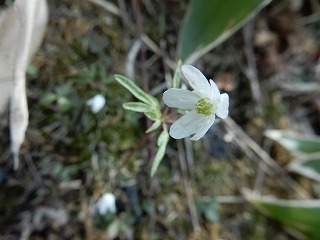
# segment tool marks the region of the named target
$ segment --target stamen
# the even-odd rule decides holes
[[[208,98],[202,98],[199,100],[198,101],[196,105],[196,109],[197,113],[208,116],[212,115],[214,108],[214,107],[210,99]]]

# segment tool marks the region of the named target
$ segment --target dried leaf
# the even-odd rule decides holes
[[[10,99],[10,123],[11,149],[14,155],[14,168],[17,169],[19,160],[18,157],[20,147],[24,139],[25,133],[28,123],[28,113],[26,93],[26,79],[25,74],[31,57],[38,48],[42,40],[45,28],[48,18],[47,4],[45,0],[16,0],[13,7],[1,12],[0,19],[0,76],[5,87],[1,86],[0,95],[0,113],[4,110],[9,99]]]

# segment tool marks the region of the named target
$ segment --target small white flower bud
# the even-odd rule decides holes
[[[107,193],[103,195],[102,196],[98,201],[96,204],[96,209],[97,207],[98,212],[100,215],[104,215],[108,212],[115,213],[116,211],[115,197],[114,195],[110,193]]]
[[[93,113],[98,113],[104,106],[106,101],[105,99],[101,94],[97,94],[97,95],[87,101],[87,105],[90,106]]]

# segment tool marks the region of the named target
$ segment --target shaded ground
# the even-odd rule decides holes
[[[21,151],[21,167],[16,173],[12,169],[13,162],[9,150],[8,127],[5,116],[1,118],[0,171],[0,239],[107,239],[106,232],[118,232],[121,239],[293,239],[279,225],[260,214],[241,198],[241,188],[248,188],[285,198],[298,197],[297,189],[290,181],[287,174],[274,169],[265,173],[263,162],[248,146],[245,139],[235,139],[225,142],[226,134],[233,127],[221,122],[213,127],[202,141],[191,146],[190,142],[171,142],[164,159],[155,178],[150,179],[150,167],[156,150],[153,135],[147,136],[143,134],[149,123],[141,115],[122,110],[122,103],[131,100],[131,96],[114,81],[113,74],[118,73],[129,74],[133,66],[136,83],[159,98],[164,89],[156,86],[164,86],[172,72],[164,62],[168,59],[176,60],[176,47],[178,31],[188,3],[173,0],[143,1],[119,1],[120,17],[89,2],[65,0],[61,1],[50,1],[50,21],[44,42],[29,71],[28,98],[30,121],[26,138]],[[253,140],[274,157],[281,167],[291,159],[286,152],[263,137],[263,130],[275,128],[290,129],[311,134],[320,134],[319,91],[315,88],[305,90],[296,84],[319,83],[319,20],[314,18],[317,8],[314,1],[305,1],[297,10],[292,10],[282,0],[263,10],[252,24],[241,30],[219,47],[206,55],[196,64],[207,76],[214,77],[220,88],[229,93],[231,98],[230,115],[237,122],[239,129],[243,129]],[[116,217],[110,219],[95,215],[94,204],[105,191],[116,194],[118,213]],[[138,55],[130,60],[128,54],[139,37],[144,32],[160,48],[155,52],[147,40],[142,44]],[[107,103],[101,112],[93,114],[85,102],[98,93],[105,96]],[[308,181],[296,178],[302,187],[315,196]],[[249,72],[257,66],[258,89],[250,90],[256,80]],[[201,232],[194,234],[198,222]],[[196,205],[198,218],[192,213]],[[190,198],[190,188],[193,192],[194,199]],[[194,152],[194,157],[190,158],[189,151]]]

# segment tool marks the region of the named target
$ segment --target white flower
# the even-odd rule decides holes
[[[116,211],[115,197],[114,195],[110,193],[107,193],[103,195],[102,196],[98,201],[96,204],[97,209],[99,214],[101,215],[105,215],[108,212],[115,213]]]
[[[106,101],[104,97],[100,94],[97,94],[97,95],[87,101],[87,105],[89,105],[90,106],[93,113],[98,113],[104,106]]]
[[[163,97],[164,103],[170,107],[187,110],[191,110],[171,125],[169,134],[174,138],[179,139],[184,138],[193,134],[191,140],[199,140],[208,130],[215,121],[215,115],[223,119],[227,117],[229,104],[229,96],[225,93],[221,94],[216,84],[210,78],[209,82],[204,75],[196,68],[190,65],[182,65],[182,72],[194,90],[190,91],[184,89],[172,88],[164,92]]]

